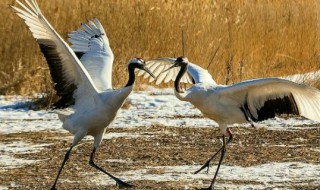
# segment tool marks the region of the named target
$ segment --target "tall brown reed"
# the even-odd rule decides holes
[[[186,54],[191,62],[207,67],[214,54],[215,55],[210,66],[209,71],[219,83],[233,83],[243,80],[257,77],[278,76],[296,73],[302,73],[320,68],[319,51],[320,47],[319,38],[319,1],[287,0],[209,0],[195,1],[173,0],[113,0],[109,1],[99,0],[49,0],[38,0],[42,12],[61,35],[66,39],[67,33],[78,28],[80,23],[95,17],[99,18],[105,28],[115,55],[113,82],[116,88],[125,84],[126,62],[133,57],[142,57],[146,59],[161,57],[175,57],[182,54],[181,39],[181,30],[184,30]],[[2,22],[0,26],[0,94],[30,94],[42,92],[51,92],[52,88],[47,66],[35,41],[25,25],[13,12],[7,5],[14,4],[14,0],[2,0],[0,4],[1,8]],[[141,80],[137,82],[145,82]]]

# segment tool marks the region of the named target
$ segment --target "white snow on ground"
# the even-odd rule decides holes
[[[248,167],[234,166],[222,165],[219,174],[219,179],[216,184],[217,188],[221,187],[235,189],[264,189],[267,187],[271,187],[275,184],[282,185],[280,186],[289,188],[293,183],[300,183],[305,181],[309,181],[314,184],[318,183],[317,179],[320,179],[320,165],[296,162],[287,162],[285,163],[271,163]],[[201,167],[201,165],[191,165],[193,166],[184,165],[182,166],[164,166],[150,167],[146,166],[146,169],[134,170],[115,174],[119,177],[128,181],[143,180],[166,181],[186,181],[186,185],[185,188],[188,189],[188,181],[197,181],[198,188],[207,185],[200,180],[211,180],[215,171],[215,167],[212,167],[208,174],[204,173],[196,174],[192,173]],[[96,173],[89,176],[94,175],[94,178],[90,177],[89,180],[99,185],[110,185],[114,184],[114,181],[103,174]],[[229,184],[226,182],[220,182],[225,180],[235,180],[256,182],[257,183],[241,184]],[[160,174],[152,174],[151,171],[155,171]],[[82,175],[88,176],[87,172]]]
[[[155,133],[142,134],[140,133],[128,133],[122,132],[124,133],[108,133],[104,135],[103,139],[107,139],[118,138],[122,137],[127,138],[134,138],[149,137],[153,137],[157,134]]]
[[[109,127],[114,128],[145,127],[155,125],[160,125],[172,127],[217,127],[217,125],[214,121],[202,117],[200,111],[194,108],[190,103],[179,101],[173,94],[173,90],[166,90],[164,96],[161,90],[153,89],[152,93],[144,91],[135,92],[131,94],[127,100],[130,104],[129,109],[122,109],[119,113],[115,120]],[[0,133],[4,134],[13,133],[33,131],[44,131],[48,130],[62,132],[67,132],[61,127],[61,123],[58,119],[56,114],[51,111],[42,110],[38,111],[34,111],[25,109],[12,109],[18,105],[26,99],[20,98],[14,98],[14,96],[12,101],[6,97],[0,95]],[[256,124],[257,127],[267,127],[271,130],[290,130],[299,129],[301,128],[295,126],[306,125],[303,127],[311,127],[318,122],[316,122],[301,118],[295,118],[285,119],[275,118]],[[244,126],[250,126],[249,124]],[[236,124],[235,126],[240,126]]]
[[[186,102],[179,101],[173,94],[173,90],[171,89],[166,91],[165,95],[158,90],[154,89],[152,91],[152,95],[148,92],[142,91],[133,93],[129,96],[128,100],[131,105],[128,109],[123,109],[117,118],[110,127],[140,127],[154,125],[161,125],[175,127],[197,127],[210,126],[217,125],[214,121],[207,119],[201,117],[201,113],[198,109],[194,109],[190,103]],[[175,116],[193,117],[191,118],[173,119],[174,115]],[[199,117],[201,118],[192,118],[195,116]]]
[[[128,101],[130,105],[128,109],[122,109],[115,121],[108,127],[117,128],[144,127],[155,125],[160,125],[172,127],[218,127],[214,121],[201,117],[201,113],[189,103],[180,101],[174,96],[172,89],[161,90],[153,89],[148,89],[152,91],[144,91],[134,92],[129,96]],[[243,180],[258,182],[254,183],[236,185],[230,184],[216,184],[227,188],[248,189],[262,189],[270,186],[271,183],[278,183],[282,186],[294,182],[320,179],[320,164],[315,165],[304,163],[290,163],[272,163],[250,167],[228,166],[222,166],[219,175],[219,179],[230,180]],[[33,131],[66,132],[61,126],[56,114],[47,110],[34,111],[26,109],[20,109],[19,106],[27,99],[17,96],[10,97],[0,96],[0,134],[20,133]],[[148,167],[146,165],[146,169],[129,171],[117,174],[128,181],[141,180],[171,181],[173,180],[196,181],[199,187],[204,186],[202,179],[212,179],[213,173],[192,175],[192,173],[201,166],[170,166]],[[24,142],[17,141],[4,144],[0,144],[0,170],[4,170],[29,164],[36,162],[35,160],[28,160],[15,158],[14,154],[21,154],[39,151],[45,146],[50,146],[47,144],[36,145]],[[317,123],[303,118],[297,117],[288,119],[276,118],[259,123],[255,123],[256,127],[264,127],[270,130],[301,130],[314,128]],[[121,137],[130,138],[149,138],[158,135],[157,133],[139,134],[141,133],[109,133],[104,136],[105,139],[117,138]],[[114,182],[104,175],[95,173],[90,179],[100,184],[114,184]],[[128,160],[106,160],[110,162],[128,162]],[[151,174],[150,170],[161,170],[160,174]],[[233,125],[240,126],[250,127],[249,124]],[[320,151],[318,147],[314,147],[313,151]],[[185,189],[189,188],[188,183],[186,183]],[[93,140],[89,137],[84,140]],[[6,189],[0,185],[0,189]],[[72,136],[62,138],[72,138]]]
[[[32,144],[21,141],[13,141],[15,142],[5,143],[0,143],[0,152],[4,152],[12,154],[17,154],[34,153],[39,152],[40,150],[46,146],[50,146],[50,144]]]
[[[318,124],[319,122],[314,121],[300,117],[290,118],[286,119],[277,117],[275,118],[260,122],[257,126],[263,127],[268,127],[268,129],[273,130],[282,130],[288,127],[289,125],[289,130],[296,130],[305,129],[316,128],[314,125]]]
[[[29,160],[25,159],[15,158],[14,155],[19,154],[34,153],[38,152],[45,147],[51,145],[49,144],[36,144],[38,145],[22,142],[24,141],[13,141],[15,142],[5,143],[6,144],[0,143],[0,153],[1,151],[0,160],[0,170],[4,170],[6,169],[22,167],[27,164],[32,164],[36,162],[38,161],[36,160]]]
[[[49,112],[45,110],[35,111],[24,108],[18,108],[25,102],[29,100],[20,96],[0,96],[0,134],[4,134],[35,131],[55,130],[59,131],[64,132],[61,126],[61,122],[59,121],[57,116],[55,113]]]
[[[25,159],[15,158],[13,156],[3,155],[1,153],[0,158],[0,170],[4,171],[8,169],[23,167],[25,165],[32,164],[38,161],[34,160],[29,160]]]
[[[120,133],[111,132],[109,133],[104,134],[103,139],[123,138],[131,139],[136,138],[150,138],[154,137],[159,134],[157,133],[136,133],[138,132],[132,133],[128,133],[124,132]],[[91,136],[86,136],[81,140],[80,144],[85,143],[92,143],[93,141],[93,137]],[[73,137],[70,133],[70,136],[62,137],[51,137],[51,139],[57,139],[70,140],[70,143],[73,139]]]
[[[0,134],[7,134],[14,133],[29,132],[46,131],[50,130],[55,131],[66,132],[62,127],[61,122],[57,119],[59,118],[52,120],[46,120],[38,119],[34,120],[32,119],[28,120],[16,118],[14,119],[2,119],[1,117],[0,122]],[[0,114],[2,114],[1,111],[0,109]],[[53,116],[56,114],[52,114]],[[24,114],[23,111],[22,114]]]
[[[207,119],[201,117],[201,113],[196,109],[194,109],[190,103],[178,101],[172,92],[168,95],[162,95],[162,94],[150,96],[150,92],[142,92],[136,92],[131,94],[127,100],[131,105],[129,109],[122,109],[113,123],[109,127],[115,128],[142,127],[154,125],[158,125],[184,127],[199,127],[216,125],[214,121]],[[22,98],[14,98],[14,96],[12,101],[6,97],[0,95],[0,133],[4,134],[21,132],[53,130],[56,131],[64,132],[56,114],[51,111],[42,110],[38,111],[34,111],[26,109],[15,109],[20,103],[26,100]],[[176,115],[187,117],[190,116],[197,116],[201,118],[190,118],[172,119]]]

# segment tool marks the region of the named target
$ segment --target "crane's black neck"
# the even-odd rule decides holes
[[[183,92],[180,87],[180,81],[182,77],[185,73],[187,70],[187,64],[183,65],[182,65],[178,74],[174,83],[175,90],[180,93],[184,93]]]
[[[125,87],[132,86],[134,84],[135,80],[135,75],[134,71],[136,67],[136,65],[134,64],[129,64],[128,67],[129,78],[127,84],[126,83]]]

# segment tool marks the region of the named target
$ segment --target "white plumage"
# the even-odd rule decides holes
[[[72,43],[71,47],[74,52],[79,52],[85,54],[79,59],[89,73],[98,89],[103,90],[112,89],[112,67],[114,59],[114,56],[109,44],[109,41],[103,28],[100,22],[95,17],[94,21],[88,21],[88,25],[83,23],[79,29],[68,34],[68,40]]]
[[[68,159],[72,149],[85,135],[92,135],[94,138],[94,147],[90,157],[90,165],[103,172],[116,181],[119,186],[131,187],[131,185],[122,181],[95,164],[94,161],[95,152],[99,146],[106,128],[113,120],[116,116],[118,111],[127,97],[132,91],[135,79],[134,69],[140,69],[145,70],[151,74],[145,66],[145,62],[140,58],[134,58],[128,64],[129,80],[125,87],[117,90],[112,90],[112,66],[114,58],[107,36],[100,22],[96,18],[92,21],[88,21],[88,24],[82,24],[78,30],[74,31],[69,34],[69,39],[72,44],[71,47],[62,39],[45,18],[42,14],[38,5],[35,0],[25,0],[26,5],[17,0],[16,1],[22,8],[11,6],[16,12],[25,22],[40,46],[49,66],[51,75],[57,95],[60,96],[60,100],[54,104],[60,119],[63,123],[63,127],[75,135],[71,146],[66,154],[55,181],[51,189],[55,189],[56,184],[65,163]]]
[[[212,78],[208,71],[188,61],[186,72],[182,74],[181,82],[193,84],[192,81],[194,81],[194,86],[179,94],[175,88],[175,95],[181,100],[191,102],[206,115],[220,123],[228,124],[237,123],[242,123],[247,121],[240,109],[238,111],[240,116],[236,117],[238,119],[228,119],[227,116],[221,117],[210,117],[210,112],[213,112],[219,115],[227,115],[225,109],[229,110],[234,108],[224,108],[223,105],[228,105],[229,103],[239,109],[247,103],[249,110],[252,114],[252,120],[260,120],[259,118],[258,111],[262,108],[267,101],[283,98],[292,94],[295,102],[298,107],[299,114],[305,117],[316,121],[320,121],[320,91],[304,84],[299,84],[280,78],[265,78],[250,80],[231,85],[218,85]],[[156,77],[156,84],[163,82],[175,81],[178,75],[179,67],[173,67],[177,59],[171,58],[160,58],[148,61],[147,60],[147,65]],[[146,71],[138,71],[137,75],[144,75],[144,77],[148,78]],[[215,109],[215,105],[221,107],[221,109]],[[150,78],[150,82],[152,82],[153,78]],[[217,105],[219,101],[222,105]]]
[[[277,114],[292,114],[301,115],[305,117],[316,121],[320,121],[320,91],[304,84],[299,84],[286,80],[278,78],[263,78],[241,82],[234,85],[218,85],[212,78],[208,71],[196,65],[189,62],[187,58],[183,57],[175,58],[160,58],[148,61],[147,64],[157,77],[156,84],[173,80],[175,85],[174,91],[177,98],[183,101],[187,101],[191,103],[202,112],[204,116],[216,121],[219,125],[220,130],[223,135],[223,145],[221,149],[209,159],[203,167],[195,173],[197,173],[209,166],[210,161],[222,150],[219,164],[215,175],[209,188],[213,188],[216,177],[226,149],[226,145],[232,140],[232,131],[228,128],[228,124],[241,123],[249,122],[254,126],[253,122],[260,121],[273,117]],[[195,83],[192,87],[184,91],[180,87],[180,82],[189,82],[192,81]],[[228,142],[225,142],[226,131],[229,136]],[[139,71],[138,75],[144,74],[144,71]]]

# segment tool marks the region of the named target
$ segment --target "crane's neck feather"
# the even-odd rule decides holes
[[[182,65],[178,74],[174,83],[175,90],[179,93],[183,93],[183,91],[180,87],[180,83],[182,76],[186,73],[187,69],[187,65]]]
[[[131,63],[128,67],[129,78],[127,84],[124,86],[126,87],[134,85],[135,79],[135,74],[134,69],[135,71],[135,66],[132,64]]]

